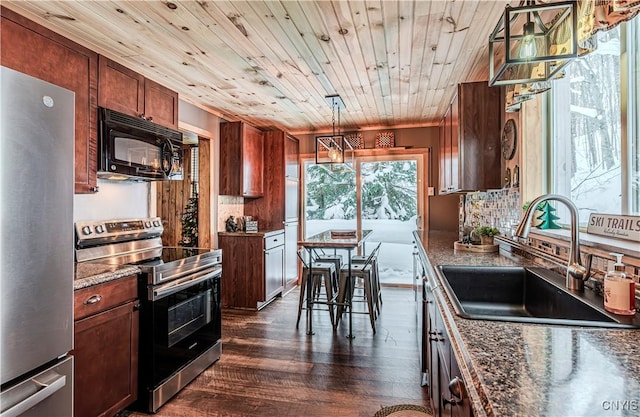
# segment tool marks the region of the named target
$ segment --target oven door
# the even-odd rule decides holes
[[[221,309],[220,296],[221,266],[204,275],[188,281],[177,282],[172,288],[169,282],[158,289],[148,288],[145,294],[153,296],[143,300],[140,313],[141,345],[140,363],[142,382],[151,391],[213,346],[221,339]]]

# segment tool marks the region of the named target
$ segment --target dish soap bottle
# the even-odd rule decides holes
[[[624,271],[624,265],[621,260],[624,255],[616,253],[609,254],[616,257],[616,262],[613,270],[609,270],[604,277],[604,307],[606,311],[621,315],[633,315],[636,313],[635,308],[635,282],[631,279],[627,277]]]

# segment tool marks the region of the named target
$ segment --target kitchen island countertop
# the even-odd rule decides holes
[[[141,272],[138,267],[129,265],[113,265],[95,262],[74,263],[74,290],[77,290],[128,276],[137,274]]]
[[[640,330],[613,329],[573,326],[561,326],[466,319],[458,317],[441,283],[442,278],[436,268],[441,265],[531,266],[530,261],[498,253],[486,254],[454,251],[453,245],[458,233],[417,231],[416,235],[429,262],[434,269],[435,286],[434,293],[451,339],[456,358],[459,363],[475,416],[640,416]]]

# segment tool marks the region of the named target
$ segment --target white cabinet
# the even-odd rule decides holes
[[[284,285],[285,250],[285,233],[280,233],[265,238],[265,292],[266,296],[264,301],[267,302],[282,292]]]

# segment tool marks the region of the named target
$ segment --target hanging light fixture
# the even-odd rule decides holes
[[[344,134],[342,134],[340,124],[341,110],[345,108],[344,102],[338,94],[325,96],[325,98],[332,108],[332,135],[316,136],[316,164],[331,164],[332,170],[351,169],[353,166],[354,152],[352,145],[346,139]],[[336,126],[336,113],[337,115],[337,129]]]
[[[566,1],[553,3],[535,4],[534,0],[523,0],[518,7],[506,6],[505,11],[490,36],[489,41],[489,85],[531,84],[554,79],[561,73],[561,69],[572,59],[581,55],[577,37],[578,13],[576,1]]]

